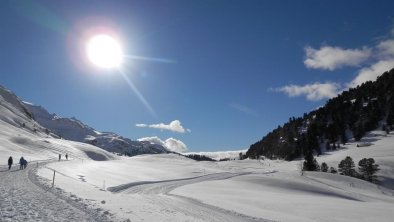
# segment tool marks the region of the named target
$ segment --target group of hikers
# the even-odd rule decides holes
[[[66,152],[65,157],[67,161],[68,159],[68,154]],[[61,159],[61,154],[59,154],[59,162]]]
[[[26,169],[28,163],[26,159],[25,160],[23,156],[22,156],[19,161],[21,171],[22,169]],[[8,170],[11,170],[11,168],[13,164],[13,159],[11,155],[8,160]],[[65,154],[65,157],[67,161],[68,159],[68,154]],[[59,162],[61,159],[61,154],[59,154]]]
[[[22,156],[19,161],[20,167],[20,169],[26,169],[28,163],[26,159],[25,160],[23,156]],[[10,170],[13,164],[13,159],[11,155],[8,160],[8,169]]]

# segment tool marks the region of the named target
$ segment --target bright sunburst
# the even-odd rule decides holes
[[[120,43],[109,35],[101,34],[103,35],[97,35],[92,37],[87,44],[86,48],[86,52],[89,59],[92,63],[102,68],[108,68],[106,69],[115,68],[119,68],[123,60],[123,56],[122,49]]]

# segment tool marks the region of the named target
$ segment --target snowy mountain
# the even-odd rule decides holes
[[[14,94],[10,91],[0,86],[0,114],[1,112],[0,119],[4,124],[10,127],[23,128],[27,131],[33,133],[42,134],[45,132],[45,128],[44,128],[33,119],[32,115],[25,107],[20,99]]]
[[[22,101],[12,92],[0,86],[0,140],[2,157],[9,156],[25,156],[29,161],[38,160],[45,160],[57,158],[58,154],[63,154],[67,153],[71,158],[78,157],[80,159],[88,159],[101,160],[116,159],[115,155],[111,154],[104,150],[88,144],[80,143],[66,140],[62,140],[56,135],[50,132],[34,120],[33,116],[25,107]]]
[[[358,143],[352,140],[337,150],[328,152],[316,158],[320,163],[325,162],[330,166],[336,167],[344,157],[351,156],[356,162],[365,157],[375,158],[381,169],[377,174],[381,183],[377,185],[357,178],[344,176],[337,173],[311,172],[300,173],[300,160],[288,161],[263,159],[255,160],[251,159],[215,162],[209,161],[195,161],[176,154],[142,155],[126,158],[117,156],[90,144],[61,139],[36,122],[18,98],[12,92],[0,87],[0,221],[182,221],[303,221],[307,222],[318,221],[379,221],[390,222],[394,216],[394,181],[394,133],[385,134],[382,130],[369,133],[359,142],[370,142],[371,146],[357,147]],[[62,119],[36,108],[42,112],[36,114],[35,118],[47,119],[49,123],[62,128],[64,132],[71,131],[69,137],[91,139],[99,142],[117,138],[115,134],[98,132],[75,119]],[[16,160],[22,155],[29,161],[28,169],[20,170]],[[14,164],[10,171],[5,163],[9,156],[14,156]],[[66,160],[58,161],[58,154],[66,154],[70,157]],[[72,134],[73,126],[78,134]],[[226,157],[232,153],[225,152]]]
[[[142,154],[146,154],[167,153],[168,151],[166,148],[160,145],[145,141],[134,141],[128,138],[123,137],[111,132],[100,132],[83,123],[74,117],[70,118],[64,118],[60,117],[55,114],[50,114],[47,110],[40,106],[37,106],[24,101],[24,105],[38,123],[47,128],[54,133],[65,139],[80,142],[91,144],[106,150],[110,152],[114,152],[122,154],[126,154],[132,156]]]

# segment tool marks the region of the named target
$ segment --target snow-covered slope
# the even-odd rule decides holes
[[[340,160],[349,155],[357,162],[360,158],[373,157],[380,166],[379,177],[383,182],[380,186],[361,180],[336,174],[316,172],[299,173],[301,160],[288,162],[280,160],[238,160],[218,162],[199,162],[174,154],[142,155],[131,157],[119,157],[90,144],[60,139],[46,133],[45,129],[32,119],[20,104],[20,100],[8,91],[0,88],[0,157],[5,164],[9,155],[17,159],[23,155],[30,163],[26,171],[20,170],[15,165],[9,172],[4,164],[0,164],[0,221],[60,221],[64,220],[93,221],[105,220],[105,215],[114,215],[110,221],[186,221],[307,221],[391,221],[394,216],[394,192],[391,186],[394,180],[394,133],[385,136],[378,131],[370,133],[364,140],[373,144],[367,147],[357,147],[355,142],[350,142],[339,150],[318,157],[319,163],[327,162],[329,166],[337,166]],[[34,161],[53,159],[59,154],[69,153],[70,161],[54,161],[37,167]],[[55,189],[51,189],[54,171],[56,171]],[[39,176],[37,180],[36,171]]]
[[[198,162],[175,155],[144,155],[112,161],[99,162],[95,161],[66,161],[53,163],[46,168],[40,168],[39,175],[47,179],[50,186],[54,168],[59,172],[56,179],[56,187],[66,190],[65,195],[74,198],[76,202],[86,198],[104,210],[115,214],[118,222],[128,219],[135,221],[273,221],[390,221],[394,214],[392,210],[394,199],[391,191],[358,179],[325,173],[306,173],[303,177],[298,173],[298,161],[291,162],[266,160],[261,162],[254,160],[215,162]],[[342,153],[338,152],[330,155],[331,159],[336,155]],[[10,215],[9,211],[0,215]],[[386,155],[390,156],[389,150],[386,150]],[[62,142],[66,140],[57,140]],[[5,210],[10,208],[1,208]]]
[[[42,126],[33,119],[31,114],[26,109],[20,99],[10,91],[0,86],[0,154],[3,159],[2,163],[6,163],[6,157],[12,156],[16,159],[23,155],[28,160],[40,160],[57,158],[59,154],[65,155],[67,152],[70,158],[103,160],[116,159],[117,157],[111,154],[106,151],[91,145],[82,143],[58,139],[56,135],[48,133],[47,129]]]
[[[336,174],[317,172],[307,172],[300,174],[300,167],[301,160],[288,162],[280,160],[241,160],[217,162],[194,161],[175,154],[143,155],[114,161],[98,162],[67,162],[53,163],[49,167],[65,173],[58,181],[59,186],[69,192],[86,199],[93,199],[96,203],[105,202],[102,206],[122,219],[137,221],[285,221],[391,221],[394,216],[394,192],[390,186],[390,182],[394,181],[394,148],[394,133],[384,136],[374,131],[364,140],[373,141],[373,146],[358,148],[355,142],[350,142],[340,150],[319,156],[318,161],[337,167],[340,160],[349,155],[356,161],[364,157],[373,157],[382,169],[378,174],[383,184],[377,185],[361,180]],[[50,180],[51,170],[41,169],[39,175]]]
[[[100,132],[83,123],[74,117],[70,118],[64,118],[60,117],[55,114],[50,114],[47,110],[40,106],[38,106],[25,102],[25,106],[29,112],[33,114],[35,120],[45,127],[49,129],[54,133],[68,140],[82,142],[91,144],[109,151],[123,154],[127,153],[129,155],[148,154],[163,153],[167,153],[168,150],[163,146],[144,141],[134,141],[111,132]]]

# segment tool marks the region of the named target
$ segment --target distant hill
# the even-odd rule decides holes
[[[394,118],[394,68],[378,77],[376,81],[370,81],[366,82],[361,85],[343,92],[336,97],[329,100],[324,106],[297,118],[293,117],[289,118],[289,121],[270,132],[259,141],[251,145],[246,154],[247,157],[252,158],[263,155],[269,158],[279,158],[287,160],[292,160],[302,155],[306,155],[311,152],[319,154],[326,150],[336,150],[340,144],[345,144],[350,139],[358,141],[369,131],[373,130],[379,127],[388,131],[393,130]]]
[[[4,87],[0,86],[0,109],[1,113],[0,118],[2,122],[18,128],[21,128],[37,135],[56,138],[62,138],[73,141],[87,143],[101,148],[108,151],[129,155],[129,156],[143,154],[168,153],[168,150],[164,147],[160,145],[145,141],[134,141],[110,132],[100,132],[92,128],[75,118],[64,118],[60,117],[55,114],[51,114],[41,106],[36,106],[30,103],[24,102],[20,99],[12,92]]]
[[[51,114],[43,107],[34,105],[30,103],[24,102],[24,106],[37,122],[49,130],[47,133],[53,133],[65,139],[80,142],[91,144],[111,152],[114,152],[131,156],[142,154],[146,154],[167,153],[168,151],[166,148],[158,144],[154,144],[147,141],[134,141],[128,138],[123,137],[111,132],[100,132],[85,124],[74,117],[70,118],[66,118],[60,117],[55,114]]]

